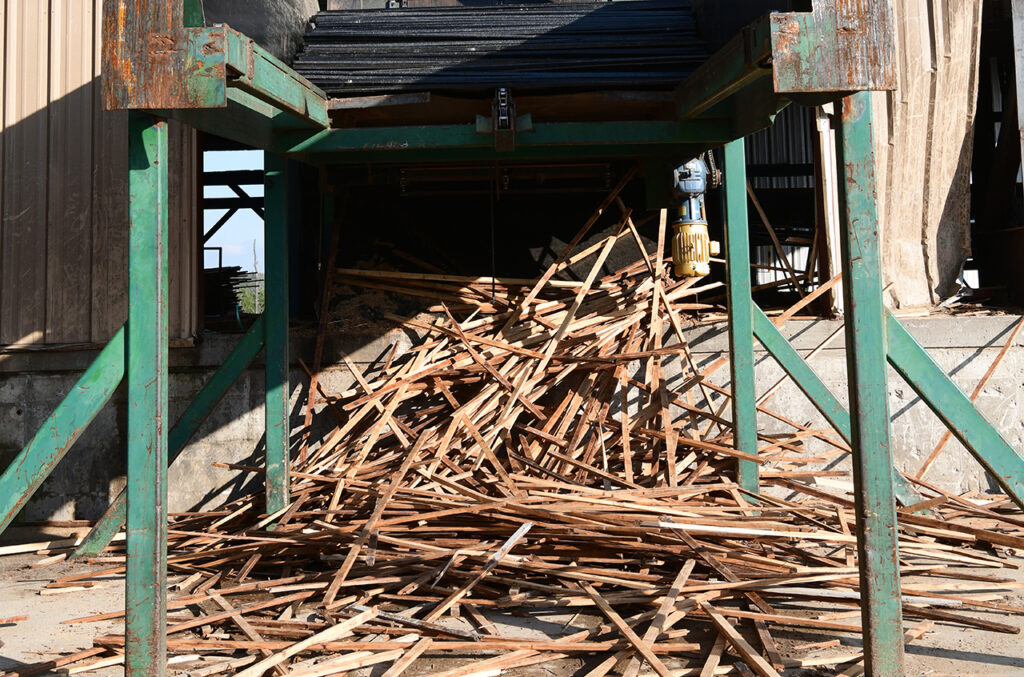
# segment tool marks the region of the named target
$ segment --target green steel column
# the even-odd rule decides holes
[[[288,293],[288,176],[286,159],[268,152],[265,156],[265,255],[266,261],[265,284],[265,303],[266,333],[265,337],[266,379],[265,421],[266,427],[266,481],[267,513],[275,513],[289,504],[289,380],[288,376],[289,354],[288,332],[289,318]]]
[[[893,469],[890,438],[884,309],[882,294],[870,93],[859,93],[843,99],[840,118],[841,139],[840,156],[843,179],[840,183],[841,242],[846,322],[846,339],[861,598],[866,673],[871,677],[902,677],[903,639]]]
[[[167,122],[144,113],[131,112],[129,136],[130,240],[129,259],[129,315],[126,357],[128,393],[127,440],[128,455],[127,474],[126,665],[128,676],[161,676],[166,674],[167,433],[168,373],[168,137]]]
[[[730,363],[732,390],[732,415],[735,447],[739,450],[751,454],[757,454],[757,436],[752,292],[744,140],[740,139],[725,146],[723,162],[727,288],[728,296]],[[755,493],[759,492],[759,469],[757,463],[739,460],[737,467],[738,482],[743,488]]]

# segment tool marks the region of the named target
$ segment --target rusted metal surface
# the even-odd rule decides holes
[[[329,125],[325,94],[252,40],[226,26],[184,28],[180,0],[153,0],[149,2],[122,0],[106,0],[104,7],[103,100],[105,109],[137,109],[163,111],[228,107],[228,87],[237,88],[313,127],[324,128]],[[186,18],[193,24],[199,19],[193,9]]]
[[[131,226],[129,260],[130,296],[126,354],[126,374],[128,389],[127,445],[126,616],[126,672],[129,677],[162,677],[166,672],[166,634],[168,399],[167,277],[168,269],[168,122],[141,112],[132,112],[129,141],[130,164]]]
[[[897,87],[894,29],[891,0],[815,0],[811,13],[776,13],[771,15],[771,32],[775,89],[779,93],[845,92],[872,90],[893,90]]]
[[[104,4],[103,27],[103,100],[105,109],[163,109],[221,107],[226,105],[225,81],[226,77],[225,37],[223,31],[210,31],[200,28],[185,28],[183,24],[183,0],[106,0]]]
[[[870,94],[863,92],[842,99],[840,131],[842,179],[840,187],[841,241],[846,319],[845,323],[858,552],[862,596],[861,607],[866,671],[869,677],[903,677],[903,637],[898,544],[896,524],[893,462],[891,449],[884,314],[881,279],[878,223],[871,117]]]

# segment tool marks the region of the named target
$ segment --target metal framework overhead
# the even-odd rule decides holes
[[[480,160],[692,156],[710,147],[725,146],[725,193],[730,340],[736,445],[742,452],[757,453],[754,387],[754,345],[759,341],[854,449],[857,530],[867,673],[876,677],[901,675],[903,649],[895,502],[914,499],[893,468],[889,431],[887,360],[1020,505],[1024,506],[1024,461],[883,306],[869,91],[895,88],[895,57],[890,3],[815,0],[812,12],[768,14],[744,29],[672,92],[672,114],[659,119],[543,122],[522,119],[514,139],[501,138],[485,118],[457,123],[354,127],[332,124],[331,103],[324,93],[243,35],[225,26],[203,27],[201,0],[109,0],[105,3],[103,88],[106,108],[133,110],[130,134],[130,315],[128,324],[111,341],[42,428],[0,478],[0,532],[12,520],[125,378],[128,385],[128,485],[76,554],[101,551],[127,519],[126,667],[130,675],[165,675],[167,467],[245,367],[263,349],[266,363],[266,481],[268,514],[283,510],[289,501],[288,265],[289,195],[296,190],[289,159],[316,165]],[[266,310],[172,428],[167,419],[167,233],[168,171],[167,118],[266,150]],[[840,100],[842,246],[850,406],[847,412],[753,302],[751,295],[743,137],[765,126],[792,100],[807,102]],[[758,491],[757,464],[741,461],[737,472],[744,488]]]

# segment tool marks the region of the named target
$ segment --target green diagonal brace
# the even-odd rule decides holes
[[[30,441],[0,476],[0,534],[5,530],[108,401],[124,376],[125,331],[121,327]]]
[[[754,335],[791,378],[797,386],[847,443],[851,441],[851,423],[848,411],[839,401],[757,305],[754,305]],[[902,505],[908,506],[921,502],[921,497],[898,471],[895,475],[895,488],[897,498]]]
[[[218,369],[206,383],[169,433],[168,439],[169,453],[169,464],[173,462],[219,402],[262,348],[265,322],[261,314]],[[126,495],[123,489],[72,556],[76,558],[96,556],[106,547],[126,522]]]
[[[985,418],[970,400],[892,314],[886,312],[887,357],[889,362],[954,435],[996,480],[1011,499],[1024,509],[1024,458],[1009,444],[992,423]]]

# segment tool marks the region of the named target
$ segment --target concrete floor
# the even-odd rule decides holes
[[[123,609],[123,576],[96,578],[94,587],[57,594],[39,594],[47,583],[63,576],[101,570],[111,565],[82,565],[63,562],[33,569],[43,557],[35,554],[0,556],[0,619],[27,615],[29,619],[0,627],[0,673],[90,647],[93,636],[124,631],[121,620],[67,625],[61,621]],[[1024,677],[1024,638],[1019,634],[1001,634],[936,624],[933,630],[907,648],[906,675],[913,677]],[[562,634],[562,625],[581,628],[594,623],[594,618],[558,615],[523,619],[506,617],[499,628],[505,636],[543,636],[547,633]],[[861,648],[859,637],[781,629],[772,632],[785,657],[793,646],[839,638],[843,646],[823,652],[823,656],[854,653]],[[582,656],[511,672],[511,676],[564,676],[585,674],[594,657]],[[446,669],[459,664],[459,659],[420,660],[408,674],[413,676]],[[998,612],[973,612],[962,612],[1024,628],[1024,617]],[[787,670],[786,677],[824,677],[838,672],[832,668]],[[35,534],[29,539],[24,529],[4,535],[4,543],[46,538],[68,533]],[[1017,581],[1024,585],[1024,569],[998,569],[983,573]],[[707,634],[703,623],[694,623],[690,641],[704,642]],[[82,673],[102,677],[124,674],[121,666]],[[1002,600],[1007,604],[1024,606],[1024,588]],[[190,664],[183,664],[170,674],[186,674]],[[382,665],[365,676],[381,674],[388,666]]]

